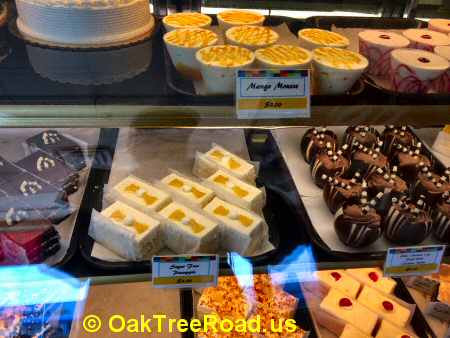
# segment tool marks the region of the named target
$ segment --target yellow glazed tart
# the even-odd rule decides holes
[[[254,62],[254,54],[251,50],[237,46],[227,45],[217,45],[203,48],[196,53],[196,58],[200,64],[202,77],[208,94],[231,94],[234,92],[235,84],[235,73],[236,69],[248,68]]]
[[[286,68],[303,69],[307,69],[311,63],[312,57],[311,53],[307,50],[303,48],[296,46],[290,45],[276,44],[269,47],[256,50],[255,54],[256,60],[258,64],[265,68]]]
[[[276,32],[271,29],[267,27],[257,26],[236,26],[238,27],[233,27],[227,30],[225,35],[228,43],[239,46],[247,48],[253,50],[260,48],[267,47],[277,42],[279,38],[279,36]]]
[[[328,47],[347,48],[349,45],[349,40],[344,36],[340,34],[333,32],[325,30],[314,28],[306,28],[308,29],[303,29],[298,32],[298,37],[300,41],[300,46],[301,46],[309,50],[312,50],[319,47]]]
[[[163,18],[163,24],[167,31],[170,31],[174,29],[183,28],[205,28],[210,26],[212,21],[211,17],[207,15],[199,13],[193,12],[184,12],[180,13],[175,13],[167,16]]]
[[[253,11],[235,10],[229,10],[219,13],[217,16],[218,21],[221,28],[226,30],[227,29],[234,26],[249,25],[254,25],[261,26],[265,20],[265,16]]]
[[[201,78],[200,66],[195,56],[197,51],[204,47],[216,44],[218,40],[217,34],[209,30],[200,28],[185,28],[181,29],[175,29],[165,34],[163,38],[172,61],[172,62],[179,73],[185,77],[196,80],[200,80]]]

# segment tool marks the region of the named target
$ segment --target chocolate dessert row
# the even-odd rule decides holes
[[[26,142],[31,154],[14,163],[0,156],[0,229],[4,229],[0,232],[0,264],[33,263],[40,262],[57,252],[60,247],[58,232],[54,228],[71,214],[73,210],[68,200],[68,196],[78,190],[79,184],[79,171],[86,166],[83,152],[79,144],[56,131],[50,129],[29,138]],[[21,230],[19,226],[36,227],[32,230]]]
[[[368,126],[355,126],[346,128],[343,144],[339,148],[338,137],[334,132],[325,128],[312,128],[305,133],[301,143],[301,150],[305,160],[310,164],[312,177],[316,185],[323,189],[324,199],[329,209],[335,216],[335,228],[338,236],[343,243],[351,247],[360,247],[372,244],[383,234],[391,242],[403,245],[419,244],[433,231],[435,238],[446,243],[450,243],[450,198],[450,169],[439,173],[434,165],[433,159],[426,155],[419,140],[406,126],[401,127],[387,126],[381,135],[375,128]]]

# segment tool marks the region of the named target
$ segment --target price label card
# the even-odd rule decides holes
[[[437,272],[440,266],[445,249],[445,245],[433,245],[431,246],[419,246],[411,247],[389,248],[388,250],[384,268],[384,275],[391,276],[425,275]]]
[[[216,255],[197,255],[193,256],[154,256],[152,262],[152,276],[153,286],[159,288],[181,288],[204,287],[212,286],[217,284],[217,280],[219,267],[219,257]]]
[[[300,117],[307,118],[311,116],[310,107],[310,75],[308,70],[238,70],[236,76],[236,110],[238,118],[243,119],[269,119],[298,118]]]

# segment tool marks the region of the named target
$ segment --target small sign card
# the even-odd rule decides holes
[[[310,75],[308,70],[238,70],[236,76],[236,111],[239,119],[271,119],[294,118],[308,118],[311,116],[310,107]]]
[[[388,249],[384,268],[385,275],[390,276],[400,276],[425,275],[437,272],[440,266],[445,249],[445,245],[433,245],[429,246],[420,246],[408,247],[390,248]]]
[[[219,267],[219,257],[216,255],[197,255],[193,256],[154,256],[152,262],[152,276],[153,286],[159,288],[181,288],[204,287],[212,286],[217,284],[217,280]]]

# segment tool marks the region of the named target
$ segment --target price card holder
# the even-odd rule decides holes
[[[198,288],[212,286],[217,284],[217,280],[219,267],[219,257],[215,255],[175,256],[154,256],[152,262],[152,278],[153,286],[157,288]]]
[[[236,110],[238,119],[271,119],[294,118],[308,118],[311,116],[310,107],[310,74],[308,70],[238,70],[236,76]]]
[[[437,272],[440,266],[445,249],[445,245],[434,245],[430,246],[420,246],[410,247],[390,248],[388,249],[384,268],[384,274],[387,276],[395,276],[400,277],[404,276],[425,275]]]

